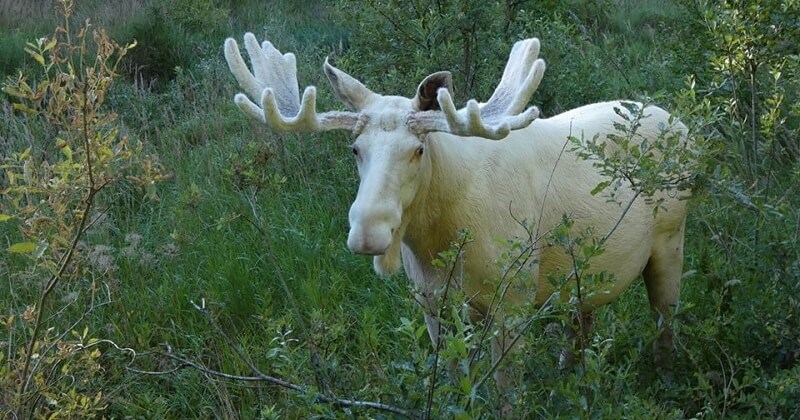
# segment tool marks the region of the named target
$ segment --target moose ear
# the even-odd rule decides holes
[[[452,97],[453,93],[453,83],[452,74],[447,71],[440,71],[427,76],[419,85],[416,96],[412,99],[413,107],[418,111],[439,110],[440,106],[437,100],[438,90],[442,88],[447,89]]]
[[[358,112],[365,108],[376,94],[370,90],[355,78],[331,65],[326,57],[324,65],[324,71],[336,95],[351,111]]]

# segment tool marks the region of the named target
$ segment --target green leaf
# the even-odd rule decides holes
[[[73,159],[73,155],[70,147],[67,141],[61,138],[57,138],[56,143],[57,147],[61,150],[64,155],[66,159],[66,161],[71,163]]]
[[[4,222],[9,220],[13,217],[10,215],[4,214],[0,214],[0,222]]]
[[[590,193],[591,195],[595,195],[600,192],[607,188],[607,187],[611,185],[611,181],[603,181],[598,184],[595,187]]]
[[[37,244],[33,242],[22,242],[11,245],[8,249],[11,253],[29,254],[36,250]]]

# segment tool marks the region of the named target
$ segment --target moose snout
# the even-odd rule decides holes
[[[348,248],[353,252],[358,254],[373,255],[381,255],[385,254],[392,243],[394,234],[400,221],[400,216],[389,209],[367,211],[357,208],[355,202],[350,212],[350,229],[347,242]]]
[[[353,252],[357,254],[368,255],[383,255],[389,247],[391,243],[391,234],[388,235],[361,229],[362,230],[351,229],[348,238],[348,248]]]

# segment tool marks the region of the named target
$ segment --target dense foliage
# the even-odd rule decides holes
[[[358,184],[344,134],[302,135],[276,133],[242,115],[230,101],[237,88],[221,57],[222,39],[250,31],[297,55],[300,83],[320,86],[319,109],[338,108],[319,68],[326,55],[377,92],[410,95],[425,75],[443,69],[454,71],[457,101],[490,96],[512,42],[523,37],[539,36],[548,69],[534,100],[547,116],[589,102],[619,98],[654,101],[682,118],[702,147],[693,179],[681,305],[676,310],[677,355],[670,372],[654,368],[651,344],[659,332],[650,314],[642,283],[596,313],[594,334],[580,365],[564,371],[557,364],[570,306],[519,309],[529,322],[525,346],[504,362],[521,374],[514,416],[619,418],[746,417],[791,418],[800,416],[800,144],[797,140],[800,128],[800,5],[797,1],[469,0],[340,0],[327,5],[309,1],[202,0],[109,2],[78,0],[71,20],[12,1],[1,4],[20,19],[0,18],[0,70],[5,74],[0,131],[0,408],[1,416],[220,417],[401,416],[385,407],[343,401],[380,402],[419,416],[494,417],[503,400],[486,377],[489,360],[460,366],[467,380],[451,384],[443,369],[447,358],[467,358],[470,344],[480,343],[480,327],[463,322],[462,297],[453,292],[449,334],[444,348],[433,349],[404,277],[376,278],[369,259],[350,254],[345,245],[347,208]],[[465,230],[462,242],[443,252],[440,263],[447,270],[470,237]],[[255,378],[252,382],[220,377],[216,372]],[[267,378],[291,381],[298,389],[277,386]],[[564,229],[561,239],[570,246],[580,243]],[[599,165],[613,173],[614,162]]]

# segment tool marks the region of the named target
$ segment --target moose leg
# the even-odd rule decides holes
[[[571,317],[571,324],[566,329],[566,334],[568,341],[567,346],[563,348],[559,360],[559,364],[561,368],[571,368],[577,361],[576,355],[582,355],[582,350],[586,348],[589,340],[593,321],[593,312],[585,311],[581,311]]]
[[[501,394],[501,405],[498,413],[500,418],[511,418],[513,411],[513,402],[514,377],[508,373],[502,365],[498,365],[494,373],[494,378],[498,389]],[[502,328],[491,340],[492,356],[492,365],[499,364],[513,348],[520,344],[521,338],[515,343],[514,341],[516,334]]]
[[[413,257],[413,253],[409,250],[405,244],[401,245],[401,256],[406,273],[413,283],[414,295],[415,301],[423,310],[424,318],[429,335],[435,349],[439,341],[441,324],[436,315],[437,311],[441,304],[437,291],[440,287],[441,283],[437,278],[427,279],[425,276],[417,260]]]
[[[492,357],[492,361],[493,365],[501,361],[508,353],[511,349],[513,340],[513,335],[505,331],[499,331],[496,336],[491,339]],[[508,374],[502,367],[498,366],[494,373],[494,378],[498,387],[498,389],[504,392],[512,388],[513,382],[512,378]]]
[[[657,363],[662,364],[668,363],[674,350],[673,333],[671,326],[671,320],[672,316],[671,309],[677,305],[679,297],[683,264],[683,250],[685,223],[679,230],[654,243],[653,250],[643,274],[650,304],[659,327],[664,328],[654,343],[655,358]]]
[[[415,299],[422,308],[425,324],[435,352],[440,350],[444,343],[440,342],[444,333],[441,321],[437,315],[438,309],[441,304],[440,300],[435,292],[418,290],[415,294]],[[456,384],[459,382],[461,375],[458,368],[458,360],[455,359],[447,361],[447,373],[452,383]]]
[[[415,299],[422,308],[423,310],[424,319],[428,333],[434,348],[438,345],[441,332],[441,323],[436,314],[435,300],[430,292],[418,292],[415,293]]]

